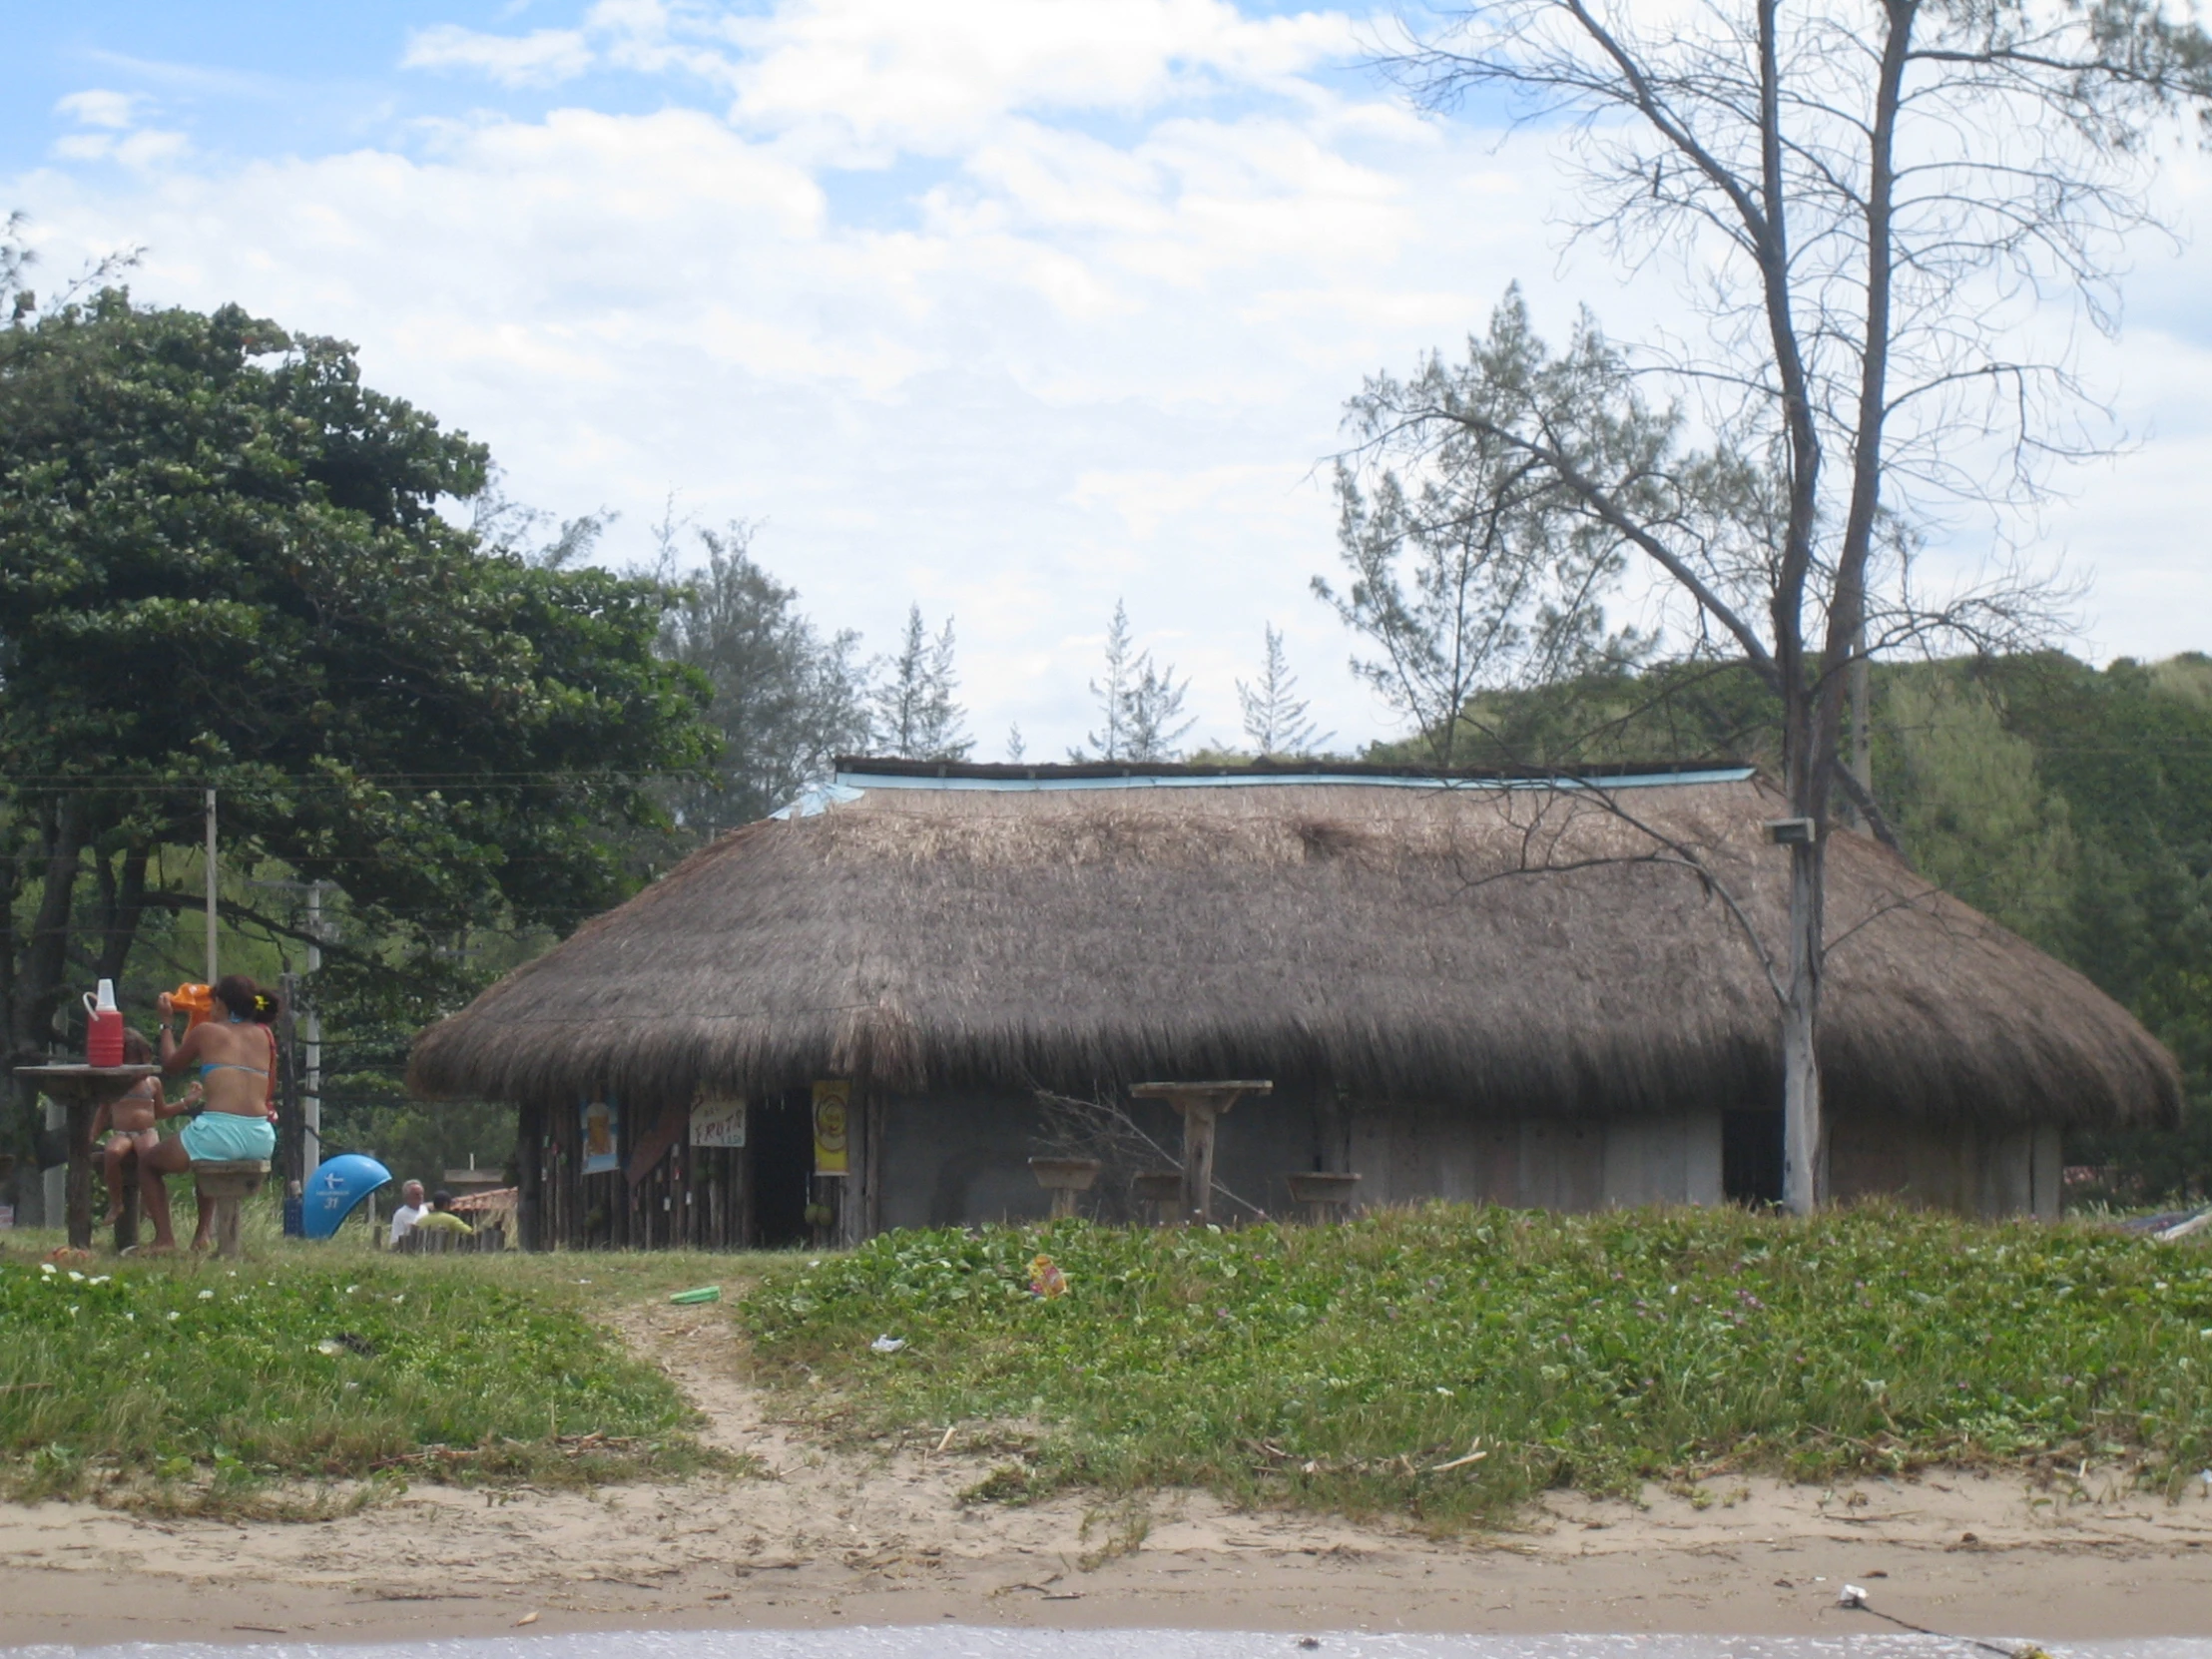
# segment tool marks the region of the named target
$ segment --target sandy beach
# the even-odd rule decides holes
[[[2140,1493],[2095,1468],[2045,1489],[2008,1475],[1950,1472],[1830,1487],[1728,1477],[1676,1491],[1649,1488],[1637,1504],[1554,1493],[1510,1530],[1462,1541],[1309,1515],[1232,1511],[1203,1493],[1165,1493],[1130,1509],[1074,1494],[1021,1508],[959,1501],[990,1464],[959,1442],[832,1453],[773,1417],[773,1402],[745,1383],[726,1321],[659,1305],[628,1315],[625,1334],[665,1365],[708,1415],[707,1439],[763,1460],[771,1477],[571,1492],[415,1486],[398,1499],[340,1519],[302,1524],[157,1520],[78,1503],[0,1507],[0,1642],[360,1640],[610,1628],[928,1623],[1492,1632],[1879,1633],[1897,1626],[1836,1604],[1845,1582],[1866,1588],[1871,1606],[1936,1631],[2059,1640],[2212,1634],[2212,1500],[2199,1482],[2179,1504]]]

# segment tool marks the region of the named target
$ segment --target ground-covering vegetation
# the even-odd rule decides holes
[[[91,1494],[108,1501],[217,1513],[296,1512],[300,1483],[347,1482],[349,1502],[409,1480],[560,1483],[681,1474],[726,1463],[693,1440],[694,1412],[663,1373],[630,1355],[596,1314],[611,1294],[633,1299],[700,1282],[704,1264],[692,1257],[616,1259],[385,1256],[345,1247],[263,1246],[242,1263],[177,1260],[42,1264],[13,1252],[0,1260],[0,1496]]]
[[[766,1378],[806,1381],[825,1419],[867,1433],[954,1428],[1010,1454],[976,1494],[1009,1499],[1074,1484],[1118,1494],[1189,1482],[1241,1500],[1407,1514],[1443,1528],[1495,1517],[1548,1486],[1623,1493],[1645,1479],[1755,1469],[1804,1477],[1995,1461],[2067,1473],[2117,1462],[2147,1484],[2176,1490],[2212,1453],[2212,1253],[2074,1225],[1986,1224],[1879,1208],[1788,1222],[1730,1210],[1561,1215],[1437,1206],[1377,1214],[1346,1228],[1124,1231],[1086,1225],[894,1234],[759,1288],[744,1307]],[[1043,1253],[1065,1274],[1066,1296],[1032,1294],[1032,1259]]]

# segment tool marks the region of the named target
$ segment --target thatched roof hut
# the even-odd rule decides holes
[[[1763,831],[1784,804],[1748,771],[1548,779],[1414,775],[1378,769],[1148,770],[847,764],[824,799],[728,834],[419,1038],[408,1079],[423,1094],[559,1103],[606,1091],[657,1100],[770,1092],[830,1076],[893,1094],[986,1083],[1088,1088],[1160,1076],[1307,1078],[1368,1098],[1454,1102],[1467,1111],[1611,1115],[1770,1099],[1780,1074],[1775,1003],[1753,937],[1779,949],[1787,859]],[[2174,1122],[2181,1095],[2175,1063],[2129,1014],[2082,977],[1928,882],[1869,837],[1838,831],[1829,841],[1828,955],[1822,1060],[1830,1109],[1992,1124],[2131,1125]]]

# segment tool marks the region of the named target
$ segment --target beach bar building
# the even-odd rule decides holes
[[[887,1228],[1035,1217],[1050,1209],[1029,1158],[1083,1151],[1042,1092],[1125,1114],[1086,1205],[1124,1216],[1145,1140],[1180,1149],[1165,1103],[1129,1093],[1148,1080],[1267,1079],[1274,1087],[1222,1119],[1216,1173],[1234,1206],[1287,1214],[1293,1174],[1356,1173],[1365,1205],[1448,1198],[1567,1209],[1775,1199],[1781,1171],[1779,1019],[1765,960],[1781,954],[1788,864],[1781,798],[1747,769],[1646,768],[1563,776],[1481,776],[1343,766],[994,766],[848,761],[819,794],[719,839],[417,1039],[409,1079],[419,1094],[512,1101],[520,1108],[519,1229],[529,1247],[846,1243]],[[1838,1200],[1877,1193],[1973,1214],[2056,1214],[2064,1130],[2176,1122],[2181,1087],[2173,1059],[2120,1007],[2080,976],[1933,885],[1869,836],[1831,831],[1822,1045],[1827,1190]]]

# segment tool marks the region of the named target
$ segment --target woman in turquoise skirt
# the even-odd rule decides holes
[[[272,1112],[278,1055],[273,1023],[280,1008],[276,997],[243,974],[225,976],[214,988],[212,1016],[177,1039],[172,1028],[173,1002],[166,992],[159,1000],[161,1059],[166,1074],[197,1070],[204,1094],[204,1110],[176,1138],[163,1141],[150,1156],[142,1157],[142,1195],[155,1232],[154,1251],[176,1249],[164,1175],[189,1171],[194,1162],[269,1161],[276,1144]],[[194,1240],[195,1249],[206,1246],[210,1217],[203,1208]]]

